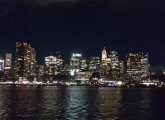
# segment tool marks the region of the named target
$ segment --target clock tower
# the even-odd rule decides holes
[[[107,63],[107,53],[105,47],[104,47],[102,51],[101,65],[101,71],[105,74],[107,74],[107,68],[108,70]]]

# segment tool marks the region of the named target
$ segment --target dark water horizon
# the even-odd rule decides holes
[[[0,86],[0,119],[3,120],[78,120],[76,119],[83,120],[161,120],[165,119],[165,88],[110,88],[104,87],[70,86],[66,87],[50,86],[49,87],[43,86],[34,87],[30,86]]]

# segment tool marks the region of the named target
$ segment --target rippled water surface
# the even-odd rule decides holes
[[[157,88],[131,88],[127,89],[121,88],[107,88],[85,87],[80,86],[60,87],[38,87],[16,86],[0,86],[0,119],[5,120],[39,120],[71,120],[105,120],[161,120],[165,119],[165,89]]]

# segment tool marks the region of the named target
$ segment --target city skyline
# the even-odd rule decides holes
[[[34,48],[38,51],[37,56],[37,60],[40,64],[42,60],[43,62],[43,57],[49,55],[50,52],[59,51],[64,52],[66,57],[69,59],[72,53],[77,51],[84,53],[87,57],[100,55],[100,52],[104,46],[111,51],[119,51],[119,57],[124,60],[126,55],[131,51],[139,52],[143,51],[149,53],[150,57],[150,63],[154,66],[165,66],[165,57],[162,53],[164,50],[164,25],[165,27],[164,17],[165,9],[164,11],[163,1],[158,2],[154,1],[147,2],[147,0],[141,1],[136,2],[128,0],[127,2],[111,1],[88,0],[84,1],[80,0],[74,0],[59,2],[59,0],[50,0],[47,2],[37,0],[32,2],[24,0],[20,1],[14,2],[10,0],[2,0],[0,6],[0,26],[1,24],[0,33],[0,38],[2,42],[0,48],[1,53],[11,52],[14,53],[15,51],[15,42],[20,41],[24,41],[32,44]]]
[[[164,110],[165,112],[165,53],[165,0],[0,0],[0,111],[0,119],[13,120],[42,120],[62,119],[75,120],[79,119],[82,120],[104,119],[111,120],[140,120],[144,119],[155,120],[163,120],[165,117]]]
[[[13,53],[6,53],[5,59],[0,59],[0,79],[7,81],[3,84],[8,84],[9,79],[11,84],[15,81],[16,85],[18,83],[28,84],[31,80],[35,85],[37,81],[42,81],[38,84],[44,83],[49,84],[49,82],[56,84],[59,79],[62,83],[64,80],[72,82],[73,81],[83,84],[104,85],[112,86],[121,85],[126,80],[129,84],[129,81],[140,81],[144,83],[150,84],[150,80],[147,79],[158,73],[153,73],[149,68],[150,66],[148,53],[141,52],[135,53],[130,52],[128,56],[127,54],[127,59],[124,61],[118,58],[118,52],[116,51],[107,52],[107,50],[104,46],[101,52],[100,50],[101,57],[96,56],[88,58],[84,58],[81,53],[73,52],[69,63],[64,63],[65,59],[61,52],[57,52],[51,55],[44,57],[44,64],[37,64],[36,55],[36,51],[34,47],[28,43],[24,42],[16,42],[16,51],[14,61],[15,62],[12,66],[12,59]],[[160,75],[165,75],[162,69],[162,74]],[[157,82],[156,80],[152,82]],[[65,84],[70,84],[69,82]]]
[[[71,52],[69,56],[64,56],[66,55],[65,53],[60,51],[56,51],[50,52],[44,56],[42,56],[41,55],[40,60],[39,62],[37,57],[35,58],[36,60],[36,65],[41,65],[45,64],[45,58],[48,57],[56,55],[58,52],[62,55],[63,59],[62,57],[63,61],[63,64],[66,65],[66,64],[69,65],[71,58],[74,53],[77,54],[81,54],[83,59],[85,60],[89,60],[93,57],[99,57],[101,61],[101,57],[103,53],[101,53],[101,49],[100,51],[96,51],[96,53],[99,52],[99,54],[96,54],[92,56],[90,56],[88,55],[87,57],[86,53],[82,53],[81,51],[73,51],[72,54]],[[131,53],[136,54],[140,53],[144,53],[148,54],[149,57],[151,56],[146,52],[142,51],[135,51],[131,52],[131,51],[127,54],[126,54],[124,58],[121,58],[120,56],[120,52],[118,51],[110,50],[105,47],[102,47],[102,49],[106,49],[107,54],[106,52],[106,54],[109,55],[114,52],[118,52],[115,54],[119,54],[117,55],[119,59],[123,61],[126,66],[127,61],[125,60],[127,60],[127,56]],[[164,66],[152,66],[152,64],[150,64],[151,66],[150,65],[150,70],[153,72],[162,72],[162,71],[164,68]],[[23,42],[16,42],[15,45],[16,43],[16,48],[15,48],[17,51],[17,44],[25,44],[31,47],[31,46],[36,50],[31,44],[24,41],[25,42],[21,41]],[[15,62],[16,58],[17,60],[16,55],[18,53],[14,52],[16,53],[11,53],[13,55],[12,58],[13,59],[15,59],[11,61],[14,66],[15,66],[16,63]],[[10,53],[11,52],[7,52],[3,54],[1,54],[0,58],[3,60],[5,60],[5,55],[6,53]],[[39,51],[34,51],[36,52],[35,56],[39,56],[37,54],[41,52]],[[149,60],[149,64],[151,60],[149,58]]]

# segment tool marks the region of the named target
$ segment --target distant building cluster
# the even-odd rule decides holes
[[[151,75],[150,74],[149,67],[150,67],[149,62],[149,57],[148,53],[138,52],[140,53],[129,53],[127,56],[126,61],[120,60],[118,54],[118,52],[114,51],[112,51],[108,52],[105,47],[103,49],[98,56],[93,56],[88,59],[84,58],[82,54],[76,52],[71,55],[70,61],[68,64],[64,64],[64,58],[63,54],[59,52],[55,52],[54,54],[47,56],[43,57],[44,63],[43,65],[38,65],[36,59],[36,53],[35,49],[31,47],[31,45],[25,42],[17,42],[16,44],[16,48],[15,59],[13,59],[13,54],[11,53],[6,53],[5,57],[0,58],[0,64],[1,80],[10,79],[16,79],[22,77],[26,77],[24,78],[31,77],[38,77],[36,78],[49,77],[65,76],[69,76],[69,78],[76,80],[85,81],[91,79],[92,75],[96,73],[100,74],[100,80],[102,81],[107,77],[110,79],[116,80],[120,79],[125,80],[141,80],[146,78]],[[96,80],[95,76],[93,79]]]

